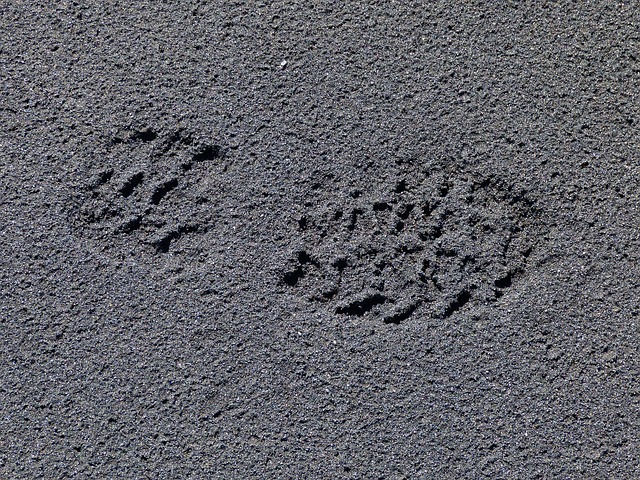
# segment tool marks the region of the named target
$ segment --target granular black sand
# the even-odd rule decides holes
[[[308,3],[186,2],[4,2],[0,7],[0,276],[0,478],[640,478],[639,348],[640,67],[639,10],[634,2],[420,2]]]

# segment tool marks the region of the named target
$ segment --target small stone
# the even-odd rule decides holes
[[[553,361],[558,360],[561,356],[561,350],[557,348],[551,348],[547,353],[547,355],[548,359]]]

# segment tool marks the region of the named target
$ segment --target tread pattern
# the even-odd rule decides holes
[[[206,233],[213,221],[210,203],[212,199],[207,187],[207,171],[215,167],[224,154],[220,146],[196,141],[193,136],[183,131],[175,131],[168,135],[160,137],[153,129],[130,130],[123,135],[111,137],[105,156],[104,165],[92,173],[85,186],[79,217],[82,228],[98,238],[110,238],[114,243],[131,242],[138,246],[147,246],[158,255],[176,250],[176,244],[186,237]]]
[[[486,177],[455,169],[432,168],[405,172],[387,183],[385,191],[372,192],[353,191],[338,199],[334,193],[316,201],[321,207],[308,209],[298,220],[297,228],[303,245],[293,252],[280,277],[284,286],[314,302],[326,304],[335,314],[353,316],[375,315],[388,323],[401,323],[419,309],[432,317],[449,317],[472,302],[491,302],[499,298],[512,286],[514,279],[526,270],[529,256],[536,244],[535,228],[537,212],[524,191],[518,191],[497,177]]]

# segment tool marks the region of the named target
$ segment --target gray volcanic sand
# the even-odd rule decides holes
[[[275,2],[4,2],[0,7],[0,265],[0,477],[9,479],[60,478],[166,479],[183,478],[640,478],[639,234],[640,230],[640,10],[635,2]]]

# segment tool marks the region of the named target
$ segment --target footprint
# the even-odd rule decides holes
[[[80,230],[100,240],[110,242],[114,245],[132,244],[139,250],[149,247],[157,254],[171,253],[175,243],[189,236],[205,234],[210,226],[211,219],[202,197],[201,183],[225,155],[221,146],[196,141],[183,131],[176,131],[164,136],[149,128],[133,131],[111,138],[109,150],[104,156],[112,163],[90,175],[84,189],[82,205],[79,212]]]
[[[496,177],[483,177],[474,172],[454,171],[443,168],[428,172],[417,170],[396,178],[380,192],[357,190],[357,195],[349,194],[340,202],[335,201],[335,194],[308,204],[325,204],[320,208],[307,210],[297,221],[297,230],[305,245],[304,255],[294,255],[283,269],[281,280],[284,287],[312,301],[326,304],[330,311],[339,315],[379,318],[386,323],[397,324],[420,312],[431,317],[446,318],[466,309],[475,302],[495,301],[507,292],[527,267],[527,258],[536,244],[536,223],[538,214],[525,192],[513,193],[509,185]]]

